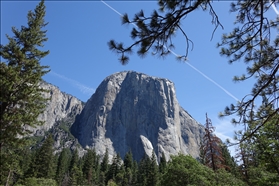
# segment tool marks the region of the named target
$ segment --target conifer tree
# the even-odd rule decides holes
[[[148,172],[147,177],[147,185],[152,186],[156,186],[158,184],[159,178],[158,168],[156,156],[154,151],[153,149],[152,155],[150,161],[150,163]]]
[[[124,161],[124,165],[123,165],[125,168],[125,185],[131,185],[135,183],[135,180],[132,178],[136,177],[135,173],[135,169],[133,159],[132,151],[130,150],[125,154]]]
[[[201,161],[205,163],[205,165],[211,168],[215,171],[220,168],[222,168],[226,167],[224,163],[224,159],[222,153],[222,151],[220,147],[221,143],[221,141],[216,135],[215,137],[214,130],[215,130],[213,126],[212,125],[211,120],[207,117],[207,113],[206,116],[205,133],[204,135],[202,144],[201,148],[201,152],[203,153],[201,158],[205,158]]]
[[[87,181],[87,182],[89,185],[96,181],[96,172],[95,168],[96,164],[96,153],[94,148],[94,150],[88,149],[88,151],[84,158],[83,171],[82,169],[84,177]]]
[[[70,161],[69,170],[70,180],[70,184],[71,186],[80,185],[83,183],[83,174],[80,161],[79,161],[80,159],[78,154],[78,150],[76,149],[75,149],[72,154],[71,160]]]
[[[79,160],[78,151],[76,148],[73,152],[70,162],[69,168],[70,174],[75,166],[76,166],[77,168]]]
[[[16,153],[15,152],[5,148],[0,151],[0,174],[0,184],[3,185],[5,184],[5,186],[13,185],[13,184],[15,181],[16,176],[22,175],[22,169],[20,166],[20,161],[21,157]]]
[[[68,173],[69,173],[68,170],[69,166],[70,156],[69,157],[70,152],[68,148],[63,148],[62,151],[59,156],[58,161],[56,172],[55,178],[59,186],[63,181],[63,179],[68,177],[69,176]]]
[[[118,154],[114,156],[112,162],[112,163],[109,168],[107,176],[107,181],[112,180],[110,179],[115,180],[116,176],[120,171],[121,165],[122,165],[121,161],[122,161],[119,153],[116,153]]]
[[[146,153],[143,158],[140,160],[139,165],[138,172],[138,176],[137,180],[139,185],[146,186],[148,185],[148,176],[151,163],[151,161],[148,155]]]
[[[50,179],[54,179],[55,169],[54,170],[55,163],[54,159],[55,160],[54,156],[53,145],[54,141],[51,135],[48,135],[42,145],[38,150],[36,153],[34,161],[31,164],[28,171],[27,172],[26,177],[45,178]]]
[[[125,169],[129,168],[132,169],[133,165],[133,156],[131,150],[129,150],[126,154],[124,158],[124,163]]]
[[[105,173],[106,174],[108,170],[109,166],[109,161],[108,150],[106,147],[106,151],[102,160],[101,165],[101,171]]]
[[[47,40],[46,33],[47,31],[42,29],[48,24],[43,20],[46,12],[45,9],[44,1],[41,1],[36,7],[34,11],[29,11],[27,17],[28,21],[26,26],[22,26],[21,29],[12,28],[13,36],[7,36],[9,43],[5,45],[0,44],[0,57],[5,60],[0,62],[0,109],[0,151],[3,146],[11,147],[11,145],[18,146],[25,138],[18,138],[28,133],[29,131],[27,127],[34,127],[43,123],[42,121],[38,121],[37,119],[40,113],[44,111],[46,100],[41,93],[46,91],[41,88],[39,84],[42,80],[42,76],[49,72],[48,67],[40,65],[40,60],[44,57],[49,54],[49,51],[42,51],[43,43]]]
[[[166,158],[164,152],[162,152],[162,155],[160,159],[159,170],[160,173],[163,174],[165,173],[167,167],[167,163]]]
[[[102,186],[106,185],[106,177],[109,167],[109,156],[107,147],[104,155],[104,156],[100,165],[99,181],[99,184]]]

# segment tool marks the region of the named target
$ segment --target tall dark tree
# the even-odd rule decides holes
[[[76,149],[75,149],[72,154],[72,156],[70,162],[69,168],[70,174],[75,166],[76,166],[77,168],[79,160],[78,150]]]
[[[133,165],[133,156],[131,150],[127,152],[124,158],[124,163],[125,169],[129,168],[132,169]]]
[[[206,115],[205,133],[204,135],[202,144],[201,148],[201,152],[203,153],[201,158],[204,160],[202,160],[205,164],[205,165],[211,168],[215,171],[220,168],[221,168],[225,167],[224,160],[220,146],[222,144],[220,139],[214,134],[214,130],[215,130],[212,124],[210,119],[207,117],[207,113]]]
[[[47,91],[40,87],[42,76],[49,72],[48,67],[40,65],[40,60],[44,57],[49,54],[49,51],[42,51],[43,43],[47,40],[46,33],[47,31],[42,29],[48,24],[44,22],[45,12],[46,14],[44,1],[41,1],[36,7],[34,11],[29,11],[27,17],[28,21],[26,26],[22,26],[20,30],[13,27],[12,30],[14,37],[7,36],[9,43],[5,45],[0,44],[0,57],[5,60],[0,62],[0,108],[0,133],[0,150],[5,146],[11,147],[12,145],[17,146],[25,139],[18,136],[23,136],[29,132],[28,127],[34,127],[43,123],[43,122],[37,120],[39,114],[44,111],[46,100],[41,93]]]
[[[72,154],[72,156],[70,162],[69,169],[70,181],[70,185],[82,185],[83,183],[83,175],[82,168],[80,160],[77,149],[75,149]]]
[[[63,148],[62,151],[59,156],[58,159],[57,167],[56,172],[55,178],[58,184],[59,184],[60,186],[63,181],[63,179],[67,179],[69,176],[69,171],[68,173],[70,158],[70,150],[67,148]]]
[[[108,171],[109,165],[109,160],[108,149],[106,149],[106,151],[102,160],[101,165],[101,171],[105,173]]]
[[[147,185],[152,186],[156,186],[158,184],[159,180],[159,174],[157,162],[156,156],[154,151],[153,150],[152,155],[150,161],[150,162],[147,178]]]
[[[138,170],[138,176],[137,181],[139,186],[140,185],[146,186],[148,185],[147,181],[148,183],[148,176],[150,169],[151,161],[148,155],[146,153],[145,156],[140,160]]]
[[[109,168],[107,175],[107,179],[106,179],[107,181],[111,180],[115,180],[116,176],[120,171],[120,169],[122,164],[121,160],[122,161],[119,153],[113,157],[112,163]]]
[[[36,153],[35,158],[31,164],[28,171],[27,172],[26,177],[30,177],[43,178],[51,179],[54,178],[55,171],[54,167],[55,168],[54,154],[53,145],[54,141],[51,135],[48,135],[47,137],[40,148],[38,150]]]
[[[131,185],[135,184],[134,181],[136,180],[132,179],[136,176],[135,173],[135,169],[133,159],[132,151],[130,150],[125,154],[124,161],[124,165],[123,165],[125,169],[124,181],[124,185]]]
[[[96,163],[96,153],[94,148],[94,150],[88,149],[88,151],[84,158],[84,160],[83,169],[82,169],[84,177],[89,185],[94,183],[96,180],[96,169],[95,171]]]
[[[167,163],[166,158],[164,153],[163,151],[161,158],[160,159],[159,168],[159,172],[162,174],[164,174],[166,170],[167,166]]]
[[[100,165],[99,181],[99,183],[101,186],[106,185],[106,177],[109,167],[109,157],[108,150],[106,147],[106,151]]]
[[[249,93],[238,102],[226,108],[224,112],[221,116],[232,115],[236,114],[236,119],[231,120],[235,124],[241,124],[246,123],[249,117],[249,122],[260,121],[259,124],[251,128],[251,134],[241,137],[241,141],[252,136],[263,126],[268,122],[272,120],[279,111],[279,96],[278,92],[279,80],[279,43],[278,26],[279,18],[270,19],[268,13],[273,10],[273,6],[279,5],[278,0],[238,0],[232,1],[230,11],[236,13],[235,27],[229,34],[224,34],[220,42],[216,45],[221,48],[220,54],[229,58],[229,63],[231,64],[237,61],[242,61],[247,64],[247,73],[234,78],[235,81],[244,81],[253,77],[256,77],[256,82]],[[150,51],[155,55],[163,57],[171,53],[171,49],[175,46],[172,39],[178,31],[185,37],[185,54],[178,58],[187,59],[188,52],[194,42],[187,36],[186,30],[181,23],[190,13],[200,10],[209,12],[214,26],[213,35],[218,26],[222,26],[213,7],[212,1],[206,0],[191,1],[187,0],[176,1],[158,0],[159,11],[154,11],[150,16],[146,16],[142,10],[133,17],[131,20],[126,13],[122,18],[123,24],[135,24],[137,28],[133,28],[130,35],[134,42],[126,47],[122,42],[118,43],[113,40],[109,41],[108,44],[110,49],[120,55],[119,61],[123,64],[127,64],[129,60],[129,54],[138,46],[137,54],[143,57]],[[264,94],[268,106],[276,105],[272,112],[264,112],[264,107],[257,107],[256,101],[261,100]]]
[[[237,166],[237,164],[234,158],[235,157],[232,157],[229,151],[227,146],[225,146],[227,145],[223,143],[219,145],[221,146],[220,147],[224,161],[225,162],[223,162],[225,166],[224,165],[225,170],[229,171],[230,172],[237,177],[240,178],[239,172]]]

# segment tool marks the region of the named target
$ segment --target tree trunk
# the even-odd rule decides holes
[[[9,182],[12,171],[13,170],[9,169],[9,173],[6,181],[5,186],[9,186]]]

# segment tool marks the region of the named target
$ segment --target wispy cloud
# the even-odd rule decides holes
[[[63,75],[57,73],[53,71],[52,71],[48,74],[50,74],[66,81],[72,85],[73,86],[77,88],[84,94],[91,96],[95,91],[95,89],[88,86],[84,85],[77,81],[69,78]]]
[[[205,78],[211,82],[223,91],[229,96],[235,100],[238,101],[240,100],[237,98],[231,93],[222,86],[212,79],[199,70],[188,62],[186,64],[189,66]],[[111,6],[102,0],[100,1],[107,6],[109,8],[120,16],[123,17],[123,14],[122,14]],[[168,49],[174,56],[179,57],[181,56],[177,54],[173,51],[169,49]],[[132,23],[136,28],[138,28],[136,24]],[[165,44],[164,47],[166,48]]]
[[[234,131],[237,131],[242,129],[242,127],[240,126],[236,126],[232,125],[229,119],[216,119],[215,124],[214,122],[213,126],[216,127],[215,133],[217,137],[218,137],[224,142],[226,142],[227,139],[231,140],[229,141],[233,143],[237,142],[233,139],[234,133]],[[236,154],[236,150],[238,146],[236,145],[232,145],[234,146],[229,146],[228,148],[232,156],[234,156]]]

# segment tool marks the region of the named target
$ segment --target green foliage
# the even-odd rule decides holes
[[[148,51],[152,50],[152,54],[158,56],[163,57],[170,54],[170,50],[174,48],[174,44],[172,43],[172,39],[176,34],[176,32],[181,32],[185,36],[186,42],[186,51],[185,55],[178,57],[181,58],[186,59],[189,50],[193,45],[192,41],[188,37],[183,29],[181,25],[181,21],[186,18],[188,14],[201,8],[205,11],[209,11],[209,13],[212,17],[212,23],[215,24],[215,30],[218,26],[222,26],[219,21],[218,17],[213,9],[211,5],[211,1],[205,0],[193,1],[174,1],[162,0],[158,1],[159,7],[159,11],[154,10],[151,16],[145,16],[142,10],[134,16],[135,17],[131,20],[126,13],[122,18],[122,24],[134,24],[138,27],[132,29],[131,34],[131,38],[136,41],[126,48],[122,42],[118,43],[113,40],[109,41],[108,43],[110,50],[114,51],[120,55],[119,61],[123,64],[127,64],[129,60],[129,56],[126,54],[132,54],[133,48],[138,47],[137,54],[142,57],[146,55]]]
[[[20,165],[20,161],[22,157],[19,156],[14,150],[3,148],[0,152],[1,158],[0,165],[1,169],[0,174],[0,184],[6,185],[13,184],[15,180],[16,176],[19,176],[23,174]]]
[[[171,157],[171,161],[168,165],[167,170],[163,177],[161,184],[162,186],[167,185],[171,185],[175,186],[182,185],[210,185],[210,184],[214,185],[215,183],[214,176],[214,172],[202,165],[197,162],[196,160],[189,156],[185,156],[181,154],[177,155],[179,156],[175,156]]]
[[[95,153],[95,149],[93,150],[89,149],[87,152],[87,153],[84,158],[84,162],[82,171],[83,171],[84,178],[86,179],[88,184],[91,184],[95,182],[97,178],[96,172],[97,164],[98,166],[96,151]]]
[[[167,164],[166,158],[164,153],[163,151],[162,156],[160,159],[159,170],[161,174],[164,174],[166,170]]]
[[[260,128],[270,121],[272,121],[279,111],[278,103],[279,97],[278,91],[279,73],[278,75],[279,67],[279,47],[279,35],[272,35],[272,33],[278,32],[278,28],[279,18],[271,19],[267,16],[267,12],[272,8],[271,4],[279,4],[275,1],[252,0],[244,1],[239,0],[232,3],[230,11],[237,13],[235,24],[235,28],[229,33],[223,35],[222,40],[218,45],[221,49],[220,54],[229,57],[229,63],[233,63],[241,60],[247,64],[247,73],[234,78],[235,81],[244,81],[252,77],[256,77],[256,82],[252,88],[251,93],[244,97],[241,101],[226,108],[222,115],[229,115],[236,114],[239,118],[231,120],[235,124],[249,124],[250,132],[245,134],[240,140],[243,141],[246,139],[254,136]],[[263,104],[258,104],[261,100]]]
[[[36,153],[34,161],[33,161],[28,170],[26,176],[29,177],[43,178],[50,179],[54,178],[55,171],[54,168],[55,165],[53,151],[53,143],[54,143],[53,139],[51,135],[49,135],[44,142],[42,146]]]
[[[250,185],[260,185],[264,183],[268,183],[268,185],[274,185],[278,184],[279,176],[279,171],[278,156],[279,150],[278,135],[279,137],[278,128],[278,114],[274,119],[268,122],[257,131],[252,137],[241,142],[239,146],[237,155],[236,157],[239,162],[239,168],[244,180]],[[252,125],[260,125],[256,123],[248,123],[246,132],[237,132],[235,138],[238,139],[246,135],[250,135],[251,132],[250,127]]]
[[[4,159],[7,163],[1,171],[10,172],[9,184],[14,185],[81,185],[98,185],[102,186],[109,185],[117,185],[121,186],[136,185],[144,185],[148,186],[155,185],[226,185],[228,182],[231,185],[245,185],[244,183],[228,172],[222,169],[215,172],[197,161],[191,157],[180,154],[177,156],[172,156],[170,161],[165,163],[163,171],[159,171],[154,151],[151,157],[146,156],[138,163],[132,159],[131,151],[126,153],[126,163],[123,163],[119,155],[115,155],[107,172],[102,171],[98,158],[94,150],[90,150],[85,154],[83,158],[79,158],[77,150],[73,151],[70,159],[69,149],[63,149],[58,156],[58,161],[52,158],[51,166],[47,165],[49,150],[47,150],[51,140],[50,136],[37,151],[34,156],[27,151],[24,155],[24,150],[18,151],[14,151],[12,154],[4,153],[0,155],[4,158],[11,157],[10,159]],[[275,183],[276,175],[269,173],[263,169],[249,169],[255,175],[253,184],[262,183]],[[22,163],[28,155],[32,163]],[[2,179],[0,184],[5,184],[7,179],[6,174]],[[55,178],[53,175],[53,167],[56,167],[56,173]],[[161,164],[164,164],[164,158],[161,158]],[[26,174],[22,170],[29,168]],[[41,168],[45,165],[45,169]],[[43,172],[46,175],[43,177]]]
[[[246,184],[236,178],[232,175],[221,169],[215,172],[211,169],[201,164],[190,156],[185,156],[180,154],[177,156],[171,156],[171,162],[169,162],[166,173],[163,175],[161,183],[162,186],[167,185],[177,186],[184,185],[210,185],[214,186],[219,185],[231,185],[229,186],[236,185],[238,186]]]
[[[154,150],[150,159],[146,154],[145,154],[144,158],[141,160],[139,164],[138,177],[137,181],[139,185],[157,185],[159,182],[159,169],[157,163],[156,157],[154,152]]]
[[[58,186],[58,185],[55,180],[51,179],[40,178],[36,178],[32,177],[33,178],[26,178],[23,184],[17,184],[14,186],[32,186],[30,185],[35,186]]]
[[[100,170],[101,168],[101,170],[105,175],[107,173],[109,166],[109,161],[108,150],[106,147],[106,151],[102,160]]]
[[[64,148],[60,154],[58,160],[57,168],[56,172],[55,179],[59,185],[62,183],[64,178],[68,177],[68,173],[70,158],[70,153],[69,149],[65,148]]]
[[[107,180],[115,180],[116,177],[119,172],[120,174],[120,169],[122,164],[120,155],[119,153],[113,157],[112,163],[109,168],[107,175]]]
[[[9,43],[5,45],[0,45],[0,57],[5,60],[0,62],[0,108],[0,123],[1,127],[0,144],[0,149],[4,146],[8,146],[17,145],[17,146],[23,142],[22,138],[17,138],[29,133],[28,127],[34,127],[43,123],[43,122],[37,120],[39,114],[44,111],[45,105],[47,99],[42,96],[42,92],[46,92],[46,90],[42,89],[39,84],[42,80],[42,76],[49,72],[48,67],[40,65],[40,60],[47,55],[50,51],[41,51],[40,49],[46,40],[47,42],[46,31],[42,30],[47,24],[44,20],[45,12],[45,8],[44,1],[41,1],[36,7],[34,11],[29,11],[27,17],[28,20],[27,27],[23,26],[19,30],[14,27],[11,29],[14,35],[13,37],[7,36]]]
[[[133,158],[131,150],[127,152],[124,158],[124,163],[125,169],[129,169],[128,168],[132,169],[133,165]]]

